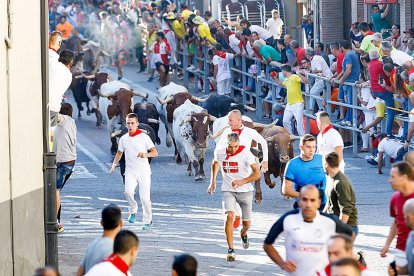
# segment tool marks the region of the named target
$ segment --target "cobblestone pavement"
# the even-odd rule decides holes
[[[174,255],[185,252],[195,255],[199,263],[199,275],[282,275],[282,271],[270,261],[262,249],[263,240],[273,223],[285,212],[289,210],[293,202],[284,200],[280,193],[280,180],[272,191],[262,182],[263,200],[260,205],[254,204],[252,226],[249,231],[250,241],[250,248],[246,250],[242,249],[240,240],[235,231],[235,241],[237,260],[233,263],[226,263],[225,258],[227,249],[223,231],[223,218],[220,191],[212,196],[207,195],[208,178],[201,182],[195,182],[193,177],[186,176],[186,166],[174,164],[173,149],[165,146],[165,130],[161,128],[162,145],[157,146],[160,156],[152,161],[152,197],[154,217],[154,228],[146,232],[141,230],[142,223],[127,224],[127,203],[124,197],[122,179],[119,173],[107,174],[113,157],[109,153],[109,135],[106,129],[96,129],[95,118],[84,115],[81,120],[77,120],[78,134],[78,157],[75,172],[62,191],[62,220],[65,230],[59,237],[59,264],[62,275],[74,275],[88,244],[101,234],[100,217],[101,208],[110,203],[116,203],[122,208],[125,228],[133,231],[140,237],[140,249],[136,263],[132,269],[133,275],[169,275]],[[345,155],[347,165],[346,172],[353,182],[356,192],[360,226],[360,233],[356,241],[356,249],[364,251],[370,270],[378,271],[378,275],[386,275],[385,269],[392,257],[383,259],[379,257],[379,251],[385,241],[391,221],[389,217],[389,201],[392,191],[387,181],[387,175],[377,175],[375,167],[367,164],[363,158],[351,158],[351,150],[346,150]],[[159,83],[147,83],[147,74],[137,74],[137,68],[133,66],[126,66],[124,76],[134,83],[133,87],[138,90],[146,89],[152,93],[150,101],[154,101],[154,94]],[[210,142],[205,164],[211,161],[214,143]],[[276,244],[279,251],[283,252],[283,239],[279,238]],[[211,171],[207,167],[206,176]],[[68,93],[69,101],[72,96]]]

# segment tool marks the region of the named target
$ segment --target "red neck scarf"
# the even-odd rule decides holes
[[[221,58],[225,59],[226,57],[226,52],[222,51],[216,51],[215,55],[219,56]]]
[[[113,254],[111,255],[104,261],[112,263],[116,268],[126,275],[128,275],[129,268],[127,264],[117,255],[115,254]]]
[[[229,153],[227,149],[226,150],[226,156],[225,160],[228,160],[229,158],[238,154],[245,148],[244,146],[240,145],[236,152],[232,154]]]
[[[374,32],[370,31],[368,31],[366,36],[376,34]]]
[[[55,53],[59,54],[56,50],[50,47],[49,48],[49,49],[54,51]]]
[[[238,129],[233,130],[233,129],[230,131],[236,133],[240,136],[243,129],[243,127],[242,125],[239,129]]]
[[[328,126],[322,131],[321,132],[322,135],[326,134],[329,130],[334,128],[332,124],[331,124]]]
[[[138,129],[133,133],[131,134],[130,132],[129,135],[130,137],[134,137],[140,134],[141,133],[143,132],[139,129]]]

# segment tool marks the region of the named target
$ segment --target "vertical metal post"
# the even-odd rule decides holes
[[[310,108],[309,103],[310,97],[308,92],[309,90],[309,84],[305,84],[305,105],[306,123],[306,127],[305,131],[306,133],[310,133],[310,117],[308,116],[310,113]]]
[[[324,99],[325,101],[326,106],[326,110],[330,116],[332,115],[331,108],[331,103],[329,102],[331,99],[332,88],[331,84],[329,80],[327,80],[325,81],[326,85],[326,91]]]
[[[241,76],[242,89],[241,91],[243,100],[243,104],[246,104],[247,102],[247,97],[248,97],[244,90],[244,87],[246,87],[246,76],[244,74],[240,74]],[[241,56],[241,70],[242,72],[246,72],[246,58],[243,56]]]
[[[48,204],[45,207],[45,216],[46,238],[46,265],[51,265],[58,269],[58,258],[57,235],[57,231],[56,190],[56,154],[52,152],[44,153],[44,180],[45,184],[44,189],[45,202]]]
[[[356,87],[354,84],[352,87],[352,105],[354,106],[352,109],[352,124],[353,128],[357,129],[357,109],[354,107],[357,106],[357,92]],[[352,130],[353,150],[353,157],[357,157],[358,155],[358,147],[357,138],[358,132],[354,130]]]
[[[262,104],[263,100],[261,101],[259,100],[262,99],[258,96],[261,94],[261,87],[263,84],[261,81],[261,62],[256,59],[255,61],[257,69],[257,75],[258,73],[257,81],[255,86],[256,94],[256,116],[257,114],[258,118],[262,118],[263,114],[263,106]]]
[[[186,87],[189,88],[189,73],[187,70],[187,69],[189,66],[189,61],[188,46],[190,45],[184,45],[186,46],[182,47],[183,53],[183,60],[182,62],[183,66],[184,80],[184,84],[188,86]],[[188,43],[183,40],[183,44],[187,44]]]
[[[203,61],[204,69],[204,90],[207,95],[211,94],[210,93],[210,87],[209,72],[210,74],[209,65],[209,57],[208,48],[205,46],[203,46],[204,57]]]

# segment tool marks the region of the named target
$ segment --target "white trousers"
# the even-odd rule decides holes
[[[316,80],[314,84],[310,90],[310,94],[314,96],[318,96],[318,98],[325,88],[325,85],[323,81],[320,81]],[[310,97],[310,109],[313,110],[314,110],[315,100],[317,101],[318,107],[319,110],[323,110],[322,101],[322,100]]]
[[[293,132],[291,122],[292,118],[295,118],[297,123],[297,127],[298,135],[301,136],[305,134],[304,126],[303,124],[304,108],[304,104],[303,102],[301,103],[291,104],[287,104],[283,115],[283,127],[287,129],[289,133],[289,134],[293,134]]]
[[[136,214],[138,210],[138,205],[134,197],[137,185],[139,185],[139,192],[140,200],[142,205],[143,213],[143,223],[146,224],[150,223],[152,220],[152,212],[150,196],[151,182],[151,173],[143,173],[141,172],[134,174],[126,172],[125,175],[125,195],[129,205],[129,209],[130,213]]]
[[[217,94],[220,95],[227,95],[231,93],[231,85],[230,80],[232,79],[223,79],[225,80],[218,81],[217,84]]]
[[[365,120],[362,126],[364,127],[370,124],[376,119],[376,115],[375,111],[363,111],[364,113]],[[373,131],[373,127],[372,129],[371,127],[367,133],[361,133],[361,136],[363,144],[362,148],[368,148],[369,144],[369,137],[372,133]]]

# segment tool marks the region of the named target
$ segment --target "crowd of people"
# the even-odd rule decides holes
[[[359,115],[357,128],[361,128],[362,152],[371,151],[372,156],[367,162],[378,167],[378,173],[382,173],[384,155],[388,156],[396,161],[391,170],[390,183],[395,192],[391,199],[390,216],[394,218],[388,238],[380,254],[385,257],[393,240],[397,236],[395,263],[389,266],[389,275],[414,274],[413,261],[413,238],[410,229],[414,229],[414,185],[413,178],[414,156],[408,149],[414,133],[414,98],[411,94],[414,88],[414,29],[410,28],[401,34],[400,26],[387,24],[388,6],[372,5],[372,24],[357,22],[351,25],[350,39],[326,44],[313,41],[313,13],[306,16],[300,28],[305,32],[307,47],[303,47],[289,33],[277,10],[273,10],[264,27],[255,25],[242,17],[233,22],[226,18],[214,19],[208,10],[202,17],[199,10],[192,11],[184,4],[176,4],[167,0],[147,3],[139,1],[70,1],[50,0],[49,83],[51,125],[55,127],[53,147],[57,155],[57,204],[58,232],[64,232],[60,220],[60,191],[72,173],[76,160],[76,126],[72,116],[72,106],[67,103],[61,104],[62,98],[72,79],[73,68],[83,71],[77,64],[85,44],[99,47],[100,51],[93,58],[94,70],[114,65],[118,71],[118,80],[123,78],[122,66],[128,62],[139,64],[139,73],[147,72],[151,83],[158,75],[161,88],[169,83],[170,72],[175,70],[179,79],[188,71],[191,78],[204,70],[204,62],[212,62],[210,72],[204,72],[206,82],[212,77],[218,95],[232,95],[231,78],[239,91],[254,91],[259,84],[256,75],[274,82],[277,91],[275,100],[271,89],[264,87],[264,102],[265,118],[281,116],[282,125],[289,133],[301,136],[299,147],[300,155],[289,161],[286,167],[282,189],[283,195],[294,200],[293,210],[280,217],[270,230],[263,246],[267,255],[289,275],[337,275],[375,275],[367,269],[363,254],[353,250],[353,243],[359,232],[355,193],[351,182],[345,173],[344,147],[358,141],[351,141],[349,131],[336,130],[331,123],[331,112],[324,101],[328,80],[332,85],[332,100],[353,105],[353,93],[357,93],[358,105],[365,108]],[[241,219],[240,237],[243,249],[250,248],[248,232],[252,215],[253,181],[260,179],[260,171],[267,172],[268,159],[259,164],[250,151],[252,140],[261,144],[263,152],[267,152],[267,143],[253,130],[243,125],[240,111],[231,111],[228,117],[229,128],[223,134],[215,150],[208,193],[213,194],[216,189],[216,178],[219,172],[224,176],[221,187],[227,246],[227,261],[234,261],[236,257],[233,234]],[[111,204],[102,211],[103,235],[89,245],[78,271],[78,275],[130,275],[129,269],[134,263],[139,247],[138,237],[132,232],[121,229],[123,225],[120,208]],[[125,193],[129,206],[128,223],[135,223],[138,204],[133,197],[138,184],[143,210],[143,230],[150,230],[153,224],[150,195],[151,171],[148,159],[158,156],[155,146],[145,133],[138,129],[138,116],[130,113],[126,119],[128,131],[120,140],[117,154],[111,168],[112,173],[124,154],[126,163]],[[174,260],[173,275],[196,275],[197,261],[191,255],[181,255]],[[306,134],[303,122],[305,103],[316,117],[318,131],[317,136]],[[352,127],[352,109],[339,106],[337,120],[340,125]],[[282,258],[272,243],[285,231],[286,258]],[[242,75],[232,72],[231,67],[242,69],[242,62],[246,62],[246,67],[251,75],[244,84]],[[305,102],[302,93],[305,83],[309,88],[310,102]],[[189,68],[183,68],[183,48],[188,52]],[[48,268],[38,271],[36,275],[49,275],[54,269]],[[385,129],[381,129],[380,122],[386,117]]]

